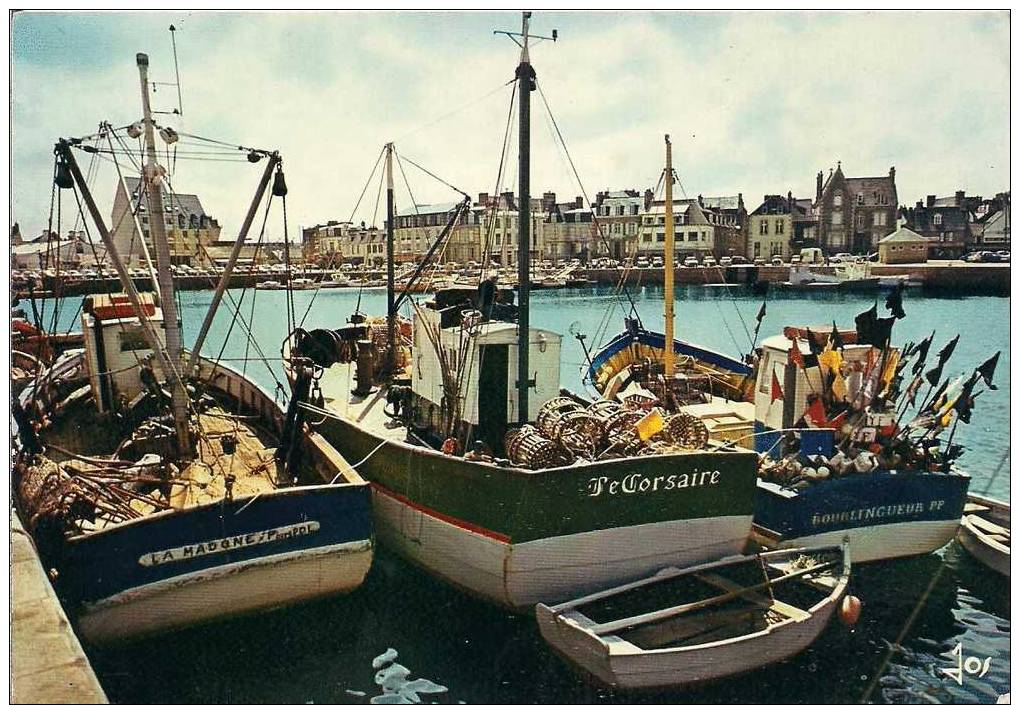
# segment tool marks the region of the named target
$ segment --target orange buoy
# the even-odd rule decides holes
[[[841,603],[838,612],[838,616],[841,623],[846,626],[852,626],[856,624],[860,616],[862,604],[859,598],[851,595],[846,595]]]

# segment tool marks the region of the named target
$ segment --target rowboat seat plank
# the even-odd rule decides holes
[[[967,502],[964,507],[963,511],[965,515],[967,514],[986,513],[991,511],[991,507],[986,505],[972,502]]]
[[[995,535],[1002,537],[1009,537],[1010,531],[1008,528],[1000,526],[979,516],[971,515],[967,519],[976,528],[988,534]]]
[[[790,619],[797,620],[803,620],[811,617],[810,613],[795,606],[781,601],[766,597],[757,593],[750,593],[743,596],[744,599],[768,608]],[[704,573],[697,576],[704,581],[726,591],[734,591],[742,588],[743,586],[720,575],[712,573]]]
[[[761,619],[762,607],[756,604],[751,604],[711,614],[690,616],[635,628],[624,635],[627,640],[644,649],[661,648],[668,645],[677,645],[682,642],[688,642],[723,628],[730,628],[738,624],[743,629]]]

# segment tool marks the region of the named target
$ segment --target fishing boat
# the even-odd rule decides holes
[[[286,285],[274,279],[269,279],[257,283],[255,287],[258,290],[286,290]]]
[[[332,272],[328,278],[324,278],[320,283],[320,288],[346,288],[352,285],[350,278],[345,274],[341,272]]]
[[[373,325],[360,316],[355,323],[295,335],[283,346],[292,385],[309,376],[323,403],[301,405],[322,435],[372,483],[378,540],[414,563],[469,592],[515,610],[637,578],[669,565],[686,566],[741,552],[749,534],[758,455],[743,449],[687,445],[682,418],[672,422],[637,405],[608,403],[596,406],[560,392],[561,335],[529,325],[530,218],[518,218],[518,293],[490,278],[474,286],[442,289],[425,303],[414,302],[407,294],[471,201],[465,194],[401,293],[394,290],[392,264],[388,274],[387,322]],[[535,75],[528,54],[530,13],[524,15],[518,70],[520,113],[519,204],[529,204],[529,103]],[[393,144],[385,148],[388,262],[393,262]],[[414,307],[412,321],[402,331],[397,312],[406,301]],[[646,433],[660,422],[671,430],[653,440]]]
[[[299,277],[291,280],[290,287],[293,290],[313,290],[318,288],[319,284],[310,278],[304,277]]]
[[[972,374],[938,386],[956,343],[954,339],[940,352],[938,365],[926,373],[924,367],[933,335],[921,343],[900,348],[889,343],[894,321],[903,316],[901,288],[894,289],[885,303],[892,315],[879,318],[876,305],[856,318],[854,329],[789,326],[741,360],[674,338],[672,267],[665,267],[665,334],[648,331],[636,319],[627,320],[626,330],[593,353],[587,378],[607,401],[639,393],[673,414],[686,414],[703,423],[708,441],[751,448],[762,455],[754,517],[754,539],[760,544],[779,548],[829,545],[849,536],[855,563],[927,553],[948,544],[956,533],[966,500],[969,477],[955,467],[963,448],[952,443],[953,430],[943,442],[943,429],[969,420],[976,385],[982,378],[990,385],[997,354]],[[672,209],[666,206],[666,257],[672,257]],[[754,341],[765,312],[764,302],[757,318]],[[665,178],[667,204],[671,204],[670,178]],[[920,405],[914,406],[926,382],[928,391]],[[671,152],[667,140],[667,170],[671,170]],[[910,409],[916,413],[911,421],[903,422]],[[909,375],[904,368],[915,357]]]
[[[1010,573],[1010,507],[1008,503],[979,495],[972,494],[968,496],[958,535],[958,540],[971,556],[992,570],[1009,579]]]
[[[11,404],[18,433],[12,473],[14,504],[82,637],[97,643],[126,639],[353,590],[361,584],[371,564],[373,549],[370,488],[317,433],[307,432],[301,411],[292,402],[287,409],[249,378],[199,353],[242,245],[272,177],[274,198],[286,196],[279,154],[252,150],[247,161],[268,163],[192,351],[183,351],[164,220],[155,217],[150,227],[158,289],[153,293],[139,293],[76,161],[74,149],[107,144],[114,161],[119,154],[112,127],[105,123],[97,136],[61,141],[55,146],[57,192],[75,187],[105,246],[125,293],[90,294],[83,302],[81,320],[84,350],[70,351]],[[145,117],[132,129],[145,136],[144,199],[149,212],[162,213],[164,199],[173,197],[157,163],[146,54],[137,55]]]
[[[792,658],[818,639],[845,597],[850,575],[850,552],[844,544],[816,549],[789,549],[728,558],[684,569],[668,567],[649,577],[552,606],[536,605],[536,616],[543,638],[568,661],[612,688],[635,689],[686,687],[744,673]]]

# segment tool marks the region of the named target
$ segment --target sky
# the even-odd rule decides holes
[[[655,187],[664,164],[663,133],[670,133],[683,196],[743,194],[749,211],[771,192],[813,198],[816,174],[841,164],[847,176],[879,176],[895,165],[900,204],[960,190],[987,196],[1009,189],[1009,17],[1007,12],[535,12],[530,31],[541,36],[558,29],[558,41],[533,44],[531,55],[541,89],[577,170],[575,178],[538,92],[532,94],[532,195],[554,190],[561,201],[600,190]],[[241,13],[184,11],[176,13],[17,13],[12,28],[12,215],[26,235],[45,229],[50,211],[53,144],[59,138],[92,134],[101,120],[124,126],[142,117],[135,53],[148,52],[152,81],[175,81],[169,26],[175,24],[183,108],[181,117],[157,114],[157,121],[184,132],[229,143],[280,150],[288,183],[287,228],[298,239],[298,227],[346,219],[382,224],[385,197],[379,200],[379,172],[369,179],[383,144],[392,140],[405,160],[397,174],[397,207],[457,200],[459,194],[410,163],[415,162],[468,194],[494,193],[519,48],[494,30],[520,31],[519,12]],[[198,194],[206,210],[224,226],[223,240],[235,236],[263,168],[262,164],[184,160],[184,146],[171,172],[176,191]],[[115,165],[100,161],[91,185],[102,212],[110,218],[116,177]],[[176,88],[158,84],[152,98],[155,111],[177,108]],[[516,129],[501,190],[517,190]],[[283,212],[275,203],[266,224],[267,238],[283,239]],[[73,227],[73,196],[63,196],[63,232]],[[90,157],[77,154],[84,170]]]

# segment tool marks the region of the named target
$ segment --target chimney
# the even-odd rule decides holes
[[[653,191],[650,189],[646,189],[644,193],[644,209],[647,211],[650,207],[653,201],[654,197]]]
[[[794,203],[791,190],[788,190],[787,198],[787,202],[789,207],[792,213]]]
[[[889,170],[889,177],[895,184],[895,179],[896,171],[895,166],[891,166]]]
[[[478,196],[478,205],[484,207],[489,207],[489,194],[486,192],[481,192]]]
[[[916,209],[919,210],[923,207],[923,202],[920,200],[919,199],[916,203]]]
[[[544,192],[542,199],[542,212],[548,213],[554,210],[556,202],[556,196],[555,192]]]
[[[702,194],[699,193],[697,199],[697,200],[699,207],[704,207],[703,198]]]
[[[741,192],[738,192],[738,202],[737,206],[740,211],[744,210],[744,204]]]
[[[926,208],[930,209],[934,208],[936,196],[934,195],[928,195],[926,199]]]
[[[504,208],[510,209],[514,203],[514,191],[506,191],[501,194],[501,202],[500,206]]]
[[[955,202],[958,207],[963,205],[965,197],[965,191],[961,190],[957,190],[955,194]]]
[[[575,201],[575,209],[584,209],[584,200],[583,196],[576,196]]]
[[[816,183],[816,202],[820,201],[822,196],[823,176],[823,172],[819,171],[817,174]]]

